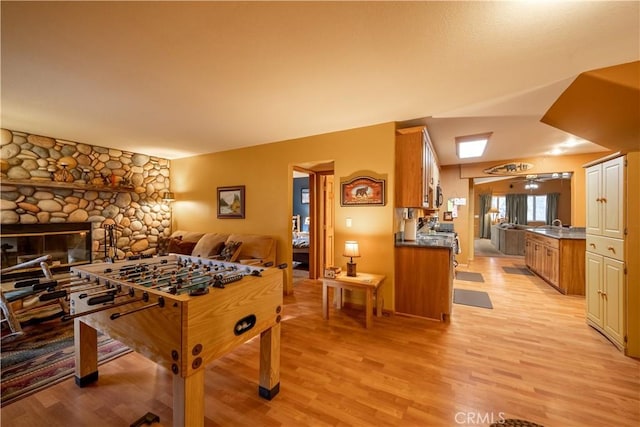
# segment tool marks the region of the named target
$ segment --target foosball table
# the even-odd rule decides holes
[[[101,331],[164,367],[173,373],[173,426],[204,426],[204,388],[205,366],[255,336],[260,335],[259,395],[270,400],[279,392],[280,338],[283,295],[283,273],[281,269],[258,267],[180,255],[171,255],[119,262],[82,265],[71,269],[74,280],[96,284],[87,292],[74,292],[69,297],[69,313],[62,321],[74,321],[76,361],[75,381],[81,387],[98,380],[97,353],[97,331]]]

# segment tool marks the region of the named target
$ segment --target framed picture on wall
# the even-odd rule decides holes
[[[310,197],[308,188],[302,188],[301,191],[301,203],[304,204],[309,204],[309,197]]]
[[[341,182],[341,206],[359,206],[376,205],[385,206],[385,179],[378,179],[368,176],[357,176],[355,178]]]
[[[245,186],[232,186],[228,187],[217,187],[218,204],[217,217],[220,218],[245,218]]]

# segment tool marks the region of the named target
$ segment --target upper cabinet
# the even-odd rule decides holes
[[[411,207],[429,209],[435,209],[434,197],[439,177],[437,158],[429,137],[426,127],[421,126],[396,130],[395,167],[396,174],[395,207]]]
[[[624,157],[618,157],[590,167],[586,169],[586,196],[587,200],[586,207],[586,229],[587,233],[620,239],[624,238],[624,208],[623,204],[624,178]]]

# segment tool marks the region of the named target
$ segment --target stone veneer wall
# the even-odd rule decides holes
[[[171,214],[170,207],[162,202],[162,193],[170,189],[170,160],[134,153],[1,129],[1,149],[0,224],[18,224],[84,222],[92,222],[93,252],[94,261],[104,259],[105,231],[102,224],[115,223],[115,232],[118,259],[135,254],[152,254],[156,252],[159,242],[170,234]],[[71,188],[56,188],[51,174],[61,173],[61,164],[66,164],[70,176],[65,180]],[[59,175],[54,179],[60,181],[64,178]]]

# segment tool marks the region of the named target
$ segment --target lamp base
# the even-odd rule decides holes
[[[357,276],[356,271],[356,263],[347,262],[347,276],[351,277],[355,277]]]

